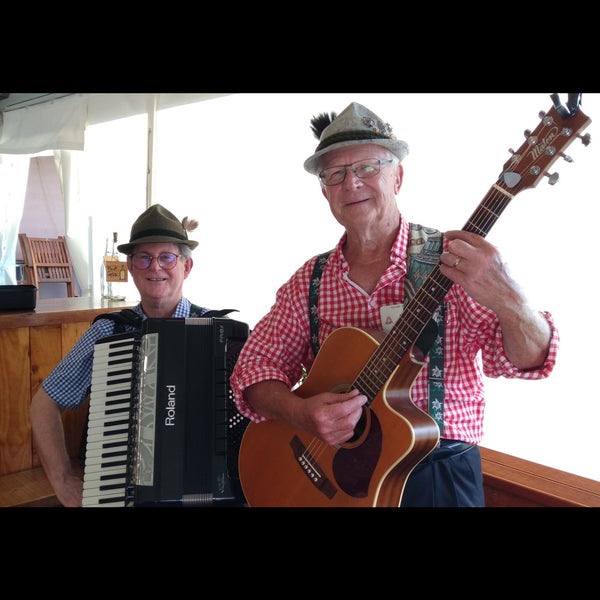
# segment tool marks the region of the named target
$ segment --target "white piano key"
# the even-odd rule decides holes
[[[82,500],[82,507],[92,507],[97,506],[108,507],[112,506],[117,507],[121,507],[125,506],[125,501],[124,494],[117,494],[113,493],[113,494],[105,496],[84,496]]]
[[[98,487],[100,479],[107,476],[121,476],[125,481],[126,475],[126,468],[122,466],[102,469],[99,465],[95,465],[88,470],[87,467],[84,479],[84,487]]]

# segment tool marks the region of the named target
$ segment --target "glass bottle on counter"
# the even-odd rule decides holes
[[[109,249],[109,241],[106,237],[105,244],[105,252],[103,256],[101,261],[100,278],[100,283],[101,297],[106,299],[110,299],[112,292],[112,283],[107,281],[106,261],[110,258]]]
[[[101,292],[102,298],[109,300],[124,300],[125,296],[119,293],[119,281],[126,281],[126,269],[124,269],[124,263],[120,263],[119,258],[119,254],[117,249],[118,239],[118,233],[114,231],[111,250],[109,252],[109,242],[106,238],[105,254],[102,261],[101,268]],[[120,269],[111,268],[111,263],[115,263],[115,267],[120,265]]]

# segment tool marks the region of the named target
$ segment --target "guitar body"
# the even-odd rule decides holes
[[[399,507],[407,477],[416,465],[433,450],[439,440],[439,429],[432,419],[413,404],[410,398],[410,388],[423,366],[408,351],[386,384],[364,411],[363,418],[354,439],[340,446],[330,446],[308,434],[283,422],[273,420],[257,424],[249,423],[240,446],[239,470],[243,490],[249,506],[276,507]],[[308,397],[323,392],[346,392],[378,346],[373,338],[359,329],[343,328],[333,332],[324,343],[308,376],[296,392],[300,397]]]

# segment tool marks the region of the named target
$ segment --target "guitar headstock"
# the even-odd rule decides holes
[[[560,105],[555,94],[554,103],[550,110],[545,113],[540,113],[540,122],[533,131],[525,130],[526,141],[515,151],[510,149],[512,156],[504,165],[503,170],[497,183],[514,196],[521,191],[536,186],[543,177],[547,176],[551,185],[558,181],[558,173],[549,174],[549,167],[561,157],[568,162],[573,162],[571,158],[564,153],[565,149],[574,141],[579,138],[586,147],[590,142],[589,133],[582,137],[581,132],[591,123],[591,119],[584,114],[578,106],[572,106],[568,109]]]

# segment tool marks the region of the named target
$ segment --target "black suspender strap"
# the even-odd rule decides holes
[[[316,358],[319,348],[319,342],[318,338],[319,334],[318,299],[322,273],[332,250],[324,253],[317,258],[313,271],[309,288],[309,315],[311,342],[313,354]]]

